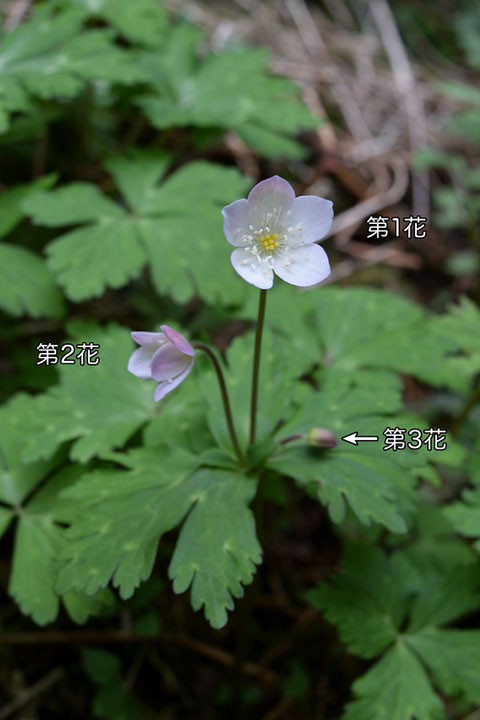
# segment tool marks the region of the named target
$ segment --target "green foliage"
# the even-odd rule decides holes
[[[311,303],[312,292],[298,297],[299,308],[286,300],[284,288],[273,292],[269,308],[273,323],[286,333],[291,333],[295,345],[295,357],[304,363],[303,371],[316,364],[318,368],[313,374],[319,385],[319,393],[306,386],[297,386],[292,411],[283,416],[273,414],[273,420],[284,419],[277,433],[278,439],[297,433],[307,434],[313,427],[327,427],[340,438],[356,430],[362,434],[378,436],[382,442],[385,427],[421,428],[424,421],[412,415],[402,415],[401,386],[394,371],[402,371],[445,385],[451,376],[441,376],[446,351],[460,346],[458,340],[410,301],[379,291],[363,288],[345,289],[327,288]],[[325,452],[300,445],[291,445],[278,449],[267,462],[269,467],[294,478],[298,484],[328,507],[332,521],[341,522],[345,516],[345,500],[363,524],[380,523],[394,532],[404,532],[415,507],[414,490],[419,474],[425,475],[426,453],[418,451],[378,454],[378,445],[366,444],[356,447],[341,442],[335,449]],[[435,462],[458,462],[461,454],[451,441],[449,450],[436,453]],[[283,407],[277,398],[289,395],[281,392],[276,394],[276,406]],[[292,353],[284,353],[293,367]],[[312,326],[316,331],[312,340]],[[297,365],[297,376],[302,374]]]
[[[268,75],[268,54],[264,49],[254,50],[250,48],[233,47],[199,60],[196,50],[199,39],[199,31],[187,25],[180,24],[172,27],[168,37],[160,52],[143,54],[142,65],[156,91],[141,98],[140,105],[154,126],[162,130],[172,126],[189,126],[231,128],[248,144],[267,156],[303,156],[303,148],[290,137],[300,129],[316,127],[319,122],[297,98],[298,92],[294,84],[282,78]]]
[[[155,0],[137,0],[134,4],[129,0],[69,0],[72,4],[82,8],[91,16],[100,18],[112,25],[121,36],[135,44],[156,47],[160,45],[167,28],[167,15],[163,6]]]
[[[59,492],[79,476],[74,467],[51,476],[59,461],[58,457],[45,461],[23,465],[20,458],[22,442],[20,417],[24,417],[29,408],[26,396],[18,395],[0,410],[1,459],[0,494],[0,532],[5,532],[13,519],[17,517],[9,592],[24,613],[31,616],[35,622],[42,625],[54,620],[58,613],[60,600],[54,590],[56,556],[63,543],[63,535],[60,523],[69,519],[69,508],[59,500]],[[79,623],[84,623],[92,615],[98,614],[112,601],[109,591],[102,590],[91,598],[66,594],[62,599],[71,618]],[[36,493],[32,498],[32,492],[37,489]]]
[[[254,518],[248,506],[255,492],[256,483],[253,478],[243,477],[237,473],[227,473],[219,471],[205,470],[195,476],[196,483],[202,490],[196,498],[196,504],[183,525],[170,565],[169,573],[175,592],[181,593],[191,586],[191,602],[195,611],[205,606],[205,615],[213,627],[221,627],[227,623],[226,610],[233,610],[233,599],[243,596],[242,584],[248,584],[252,581],[256,563],[260,563],[262,554],[255,532]]]
[[[448,171],[453,183],[449,185],[442,185],[434,190],[435,222],[441,228],[463,228],[476,239],[476,228],[480,214],[480,203],[478,197],[478,190],[480,186],[480,168],[467,153],[458,151],[439,151],[428,149],[419,150],[414,159],[414,168],[434,168]],[[448,129],[455,136],[477,147],[480,143],[480,91],[474,85],[456,81],[439,83],[439,89],[448,96],[468,106],[456,111],[448,121]],[[470,23],[470,31],[480,37],[478,29]],[[475,252],[474,258],[478,261],[478,248],[472,248]],[[475,272],[475,263],[470,268],[470,272]]]
[[[314,606],[325,612],[329,621],[337,625],[342,640],[354,654],[370,658],[386,650],[385,654],[353,685],[354,700],[346,706],[342,720],[377,718],[405,720],[444,718],[442,704],[432,685],[431,674],[435,688],[444,693],[478,704],[479,692],[477,679],[480,671],[480,635],[479,631],[443,629],[439,627],[478,607],[480,596],[480,574],[477,565],[458,566],[429,562],[421,551],[398,551],[388,556],[375,546],[347,544],[344,563],[345,574],[336,576],[330,584],[322,583],[308,594]]]
[[[480,313],[478,308],[468,297],[463,297],[458,305],[452,305],[446,313],[436,319],[435,325],[437,330],[444,336],[449,338],[452,343],[452,352],[443,361],[440,367],[434,369],[434,376],[439,382],[461,391],[470,391],[472,380],[475,376],[480,366],[480,340],[478,330],[480,319]]]
[[[324,611],[327,619],[338,627],[341,640],[347,644],[351,652],[365,658],[371,658],[377,655],[395,639],[403,620],[405,597],[396,581],[398,569],[379,548],[360,545],[348,547],[343,560],[344,575],[337,578],[333,585],[323,583],[310,592],[309,598],[316,607]]]
[[[480,488],[475,488],[475,490],[465,490],[462,494],[462,500],[451,505],[445,509],[445,514],[450,521],[457,532],[466,537],[476,538],[475,548],[480,552]]]
[[[433,691],[426,672],[416,657],[405,645],[398,643],[388,651],[378,663],[363,676],[353,684],[352,689],[358,698],[346,706],[342,720],[411,720],[434,720],[443,718],[442,704],[439,698]]]
[[[480,669],[480,631],[471,630],[467,631],[445,629],[429,628],[409,640],[412,647],[431,671],[436,685],[440,690],[450,696],[464,695],[472,702],[478,704],[480,700],[480,690],[478,680]]]
[[[262,342],[262,362],[259,379],[259,388],[258,437],[260,441],[268,438],[276,427],[290,412],[295,381],[308,367],[304,356],[292,357],[290,339],[265,331]],[[227,365],[225,370],[234,416],[237,420],[237,431],[241,446],[247,447],[248,441],[250,396],[245,390],[246,379],[251,374],[253,333],[248,333],[232,341],[227,353]],[[218,385],[212,369],[209,365],[202,372],[201,381],[208,404],[208,422],[210,430],[217,443],[223,448],[233,450],[225,418],[220,406]]]
[[[474,547],[480,554],[480,446],[478,442],[476,447],[470,454],[466,466],[470,479],[473,485],[473,489],[464,489],[460,500],[452,503],[443,509],[444,515],[459,534],[467,538],[475,539]]]
[[[107,287],[118,288],[137,277],[146,262],[150,264],[154,284],[160,293],[170,293],[175,300],[183,303],[196,292],[212,302],[232,303],[239,300],[243,287],[239,284],[233,285],[234,270],[224,271],[228,259],[228,248],[222,233],[220,208],[244,192],[246,182],[237,171],[201,161],[191,163],[169,176],[158,187],[157,182],[166,172],[169,162],[167,154],[132,152],[128,157],[120,156],[111,159],[107,165],[123,197],[124,205],[117,203],[101,193],[96,186],[85,183],[76,183],[51,191],[40,192],[26,199],[24,207],[36,223],[53,227],[80,225],[48,244],[49,265],[70,298],[77,301],[101,294]],[[194,279],[191,273],[195,266]]]
[[[87,675],[98,689],[93,702],[93,710],[96,717],[108,720],[136,720],[140,715],[141,706],[125,686],[122,670],[121,663],[117,655],[102,649],[86,648],[82,654],[82,664]]]
[[[45,315],[60,316],[64,308],[61,295],[55,285],[53,277],[40,257],[25,247],[3,242],[0,245],[0,308],[13,315],[20,315],[26,312],[35,317]],[[21,221],[23,214],[20,206],[24,199],[40,188],[48,188],[54,181],[54,176],[48,176],[28,185],[18,185],[12,189],[3,192],[0,196],[0,237],[6,236]],[[22,277],[22,283],[17,281]]]
[[[271,291],[269,299],[270,322],[286,333],[293,335],[298,346],[297,352],[315,352],[315,358],[320,367],[315,376],[319,383],[325,382],[346,385],[365,385],[373,388],[376,383],[389,385],[391,389],[398,386],[393,377],[389,383],[385,374],[364,372],[372,368],[411,374],[430,383],[443,366],[445,354],[457,350],[457,343],[434,321],[436,316],[426,312],[417,303],[389,292],[363,287],[348,288],[326,287],[319,291],[315,288],[295,296],[295,304],[290,301],[292,289],[284,285]],[[381,402],[381,394],[375,393],[371,403]],[[384,407],[396,403],[391,397],[384,400]]]
[[[109,467],[85,475],[64,497],[89,511],[80,513],[67,533],[67,542],[61,555],[65,565],[60,572],[57,586],[58,592],[79,591],[91,594],[107,584],[111,577],[115,587],[119,587],[121,596],[129,598],[137,586],[150,575],[160,536],[180,523],[194,500],[194,483],[190,477],[195,465],[187,451],[178,450],[161,456],[158,450],[136,450],[125,456],[115,455],[116,462],[130,468],[127,472]]]
[[[23,449],[23,457],[28,461],[50,457],[63,442],[75,439],[70,452],[71,459],[85,462],[93,456],[101,454],[121,445],[152,416],[154,408],[153,397],[154,384],[147,383],[139,385],[138,381],[125,370],[134,345],[126,330],[113,325],[103,330],[93,325],[81,324],[73,327],[74,333],[69,342],[74,345],[81,340],[99,344],[99,365],[58,364],[61,383],[29,401],[27,417],[20,411],[18,422],[22,422],[27,432]]]
[[[162,129],[178,126],[192,126],[233,129],[248,144],[269,156],[302,156],[305,150],[292,137],[300,128],[314,128],[319,122],[298,98],[298,89],[291,81],[269,75],[268,56],[264,50],[232,47],[200,59],[196,50],[199,32],[189,24],[168,24],[166,12],[159,2],[144,0],[133,4],[127,0],[71,0],[71,7],[56,13],[52,7],[38,8],[31,20],[3,38],[3,53],[0,57],[3,78],[0,87],[0,132],[8,130],[10,117],[14,112],[33,113],[33,97],[43,99],[75,97],[89,82],[99,79],[110,84],[130,85],[140,83],[151,87],[137,99],[152,123]],[[114,32],[134,45],[145,48],[139,62],[136,52],[116,46],[113,41]],[[86,29],[85,22],[88,17],[104,20],[108,27]]]
[[[406,517],[412,511],[415,476],[399,463],[384,457],[376,457],[371,453],[363,452],[356,447],[346,451],[341,447],[329,453],[323,453],[312,448],[296,447],[288,447],[277,452],[268,462],[269,467],[294,478],[299,486],[304,488],[311,495],[327,506],[332,520],[337,523],[344,521],[347,502],[362,523],[368,526],[373,522],[382,524],[393,532],[401,533],[407,530]],[[374,435],[373,431],[385,426],[385,420],[379,421],[374,425],[363,418],[362,432]],[[315,399],[315,407],[319,403]]]
[[[480,68],[480,53],[479,49],[480,33],[480,22],[475,6],[471,7],[465,6],[456,16],[454,25],[457,34],[457,38],[466,56],[469,65],[473,68]]]
[[[144,709],[130,690],[138,681],[140,698],[154,668],[168,694],[185,678],[176,675],[176,653],[156,645],[157,639],[229,662],[220,645],[233,646],[230,628],[209,637],[203,618],[215,629],[224,628],[237,598],[252,581],[266,546],[266,570],[232,630],[240,636],[254,624],[259,637],[237,655],[239,673],[284,673],[278,685],[294,716],[308,716],[314,683],[331,666],[335,675],[335,694],[319,712],[337,718],[345,681],[354,679],[342,720],[444,720],[467,716],[470,706],[480,704],[480,631],[467,629],[469,613],[477,613],[480,601],[480,458],[477,438],[480,310],[473,299],[463,298],[436,314],[409,299],[378,289],[351,286],[297,289],[278,280],[269,291],[258,388],[257,440],[250,445],[250,397],[257,292],[233,272],[230,246],[223,236],[221,206],[246,196],[253,182],[235,168],[234,133],[257,154],[260,175],[277,172],[298,181],[309,174],[297,162],[308,151],[296,138],[300,129],[315,129],[319,122],[301,101],[294,83],[271,74],[266,49],[230,44],[222,49],[160,0],[57,0],[34,4],[14,31],[1,30],[0,133],[2,134],[2,187],[0,196],[0,309],[6,312],[1,333],[3,385],[9,401],[0,409],[0,534],[4,588],[22,613],[41,626],[59,619],[54,632],[97,618],[88,633],[107,629],[107,638],[128,642],[119,655],[87,648],[82,655],[83,669],[94,687],[88,713],[107,720],[176,713],[159,695],[158,707]],[[462,281],[472,288],[477,263],[480,169],[462,149],[424,149],[414,161],[415,170],[438,169],[432,174],[438,227],[463,229],[445,269],[463,277],[444,297],[455,298]],[[194,369],[182,386],[155,404],[153,381],[143,381],[126,371],[134,346],[129,329],[157,331],[163,322],[183,331],[191,341],[213,343],[226,380],[245,465],[236,459],[217,380],[206,355],[196,349]],[[338,628],[339,639],[360,659],[346,663],[320,622],[308,638],[294,618],[292,636],[301,643],[302,662],[293,656],[277,662],[277,648],[290,647],[283,614],[304,596],[306,578],[335,565],[339,543],[346,544],[340,572],[308,593],[309,600]],[[479,143],[480,92],[465,76],[438,88],[459,106],[448,127],[473,149]],[[448,429],[448,450],[383,451],[384,430],[441,427]],[[36,365],[35,349],[52,342],[62,359],[64,342],[99,344],[99,365]],[[471,66],[477,65],[478,25],[468,9],[460,9],[455,27]],[[212,671],[206,691],[230,708],[235,694]],[[313,428],[326,428],[339,442],[334,449],[309,447],[307,436]],[[246,705],[257,705],[268,699],[255,681],[235,689]],[[347,444],[340,438],[354,432],[379,436],[379,443]],[[170,608],[169,579],[176,594],[187,593],[198,618],[189,616],[187,596]],[[13,633],[27,621],[6,609]],[[317,549],[313,567],[303,572],[303,554]],[[273,610],[265,607],[271,590],[284,596]],[[130,632],[144,634],[138,653]],[[203,627],[202,644],[195,640],[196,626]],[[298,559],[299,571],[284,573]]]
[[[103,29],[93,29],[80,32],[84,15],[73,8],[56,14],[48,6],[36,10],[32,19],[8,34],[4,33],[1,39],[0,64],[1,69],[0,90],[0,133],[8,130],[11,114],[18,112],[29,112],[32,105],[31,95],[42,100],[53,98],[72,98],[90,81],[98,79],[111,83],[131,84],[143,79],[143,73],[126,53],[112,44],[110,31]]]
[[[195,473],[195,459],[183,450],[162,451],[156,449],[131,451],[128,455],[114,455],[115,461],[127,467],[129,471],[107,468],[85,475],[76,485],[65,493],[65,498],[75,502],[82,510],[66,534],[67,542],[59,557],[64,564],[59,574],[57,588],[60,593],[68,591],[95,593],[111,579],[123,598],[129,598],[139,583],[150,576],[160,537],[185,519],[169,569],[175,592],[183,592],[191,585],[192,606],[196,610],[204,606],[206,617],[213,627],[222,627],[227,621],[226,610],[233,607],[233,598],[243,595],[242,585],[251,582],[255,565],[261,558],[261,551],[256,538],[253,517],[247,506],[255,491],[255,482],[239,473],[204,470]]]

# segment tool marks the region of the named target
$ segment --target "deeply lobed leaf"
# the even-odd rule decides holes
[[[70,298],[77,301],[101,294],[108,287],[119,288],[138,276],[143,266],[149,262],[153,281],[160,294],[170,293],[175,300],[183,303],[195,293],[210,301],[231,304],[239,301],[244,291],[242,283],[232,283],[235,274],[228,262],[228,248],[223,237],[220,208],[243,192],[246,182],[236,170],[200,161],[191,163],[156,185],[165,172],[169,161],[166,155],[132,151],[128,157],[111,157],[108,166],[125,198],[127,208],[105,196],[93,185],[77,183],[49,192],[38,193],[27,199],[23,206],[36,223],[50,226],[81,225],[51,242],[47,248],[50,266]]]
[[[162,449],[133,450],[127,455],[115,455],[115,460],[125,465],[129,470],[102,469],[86,475],[72,488],[65,493],[65,498],[80,504],[81,510],[66,534],[67,543],[59,555],[62,564],[57,583],[57,592],[75,591],[90,594],[96,592],[110,581],[119,588],[121,597],[128,598],[139,584],[150,576],[160,537],[185,519],[169,569],[175,592],[183,592],[191,585],[192,606],[196,610],[204,606],[206,617],[214,627],[222,627],[227,621],[226,611],[233,608],[232,598],[243,595],[242,585],[251,582],[256,564],[261,561],[261,549],[256,538],[253,516],[247,506],[256,490],[254,481],[237,472],[202,470],[195,472],[196,459],[184,451]]]

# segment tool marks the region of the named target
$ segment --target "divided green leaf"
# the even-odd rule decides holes
[[[11,114],[18,112],[29,112],[32,97],[43,99],[74,97],[88,82],[100,78],[104,81],[129,85],[144,79],[144,74],[137,63],[111,41],[111,32],[105,29],[81,30],[85,13],[73,8],[55,14],[51,8],[44,6],[36,10],[32,18],[12,31],[1,35],[0,49],[0,134],[8,129]]]
[[[428,313],[419,305],[406,298],[378,289],[363,287],[342,288],[334,287],[315,288],[299,293],[289,286],[280,285],[269,292],[269,316],[273,325],[296,339],[300,338],[304,346],[309,342],[316,350],[316,361],[320,366],[315,378],[322,384],[324,374],[332,379],[334,373],[336,382],[349,385],[359,373],[368,369],[411,374],[427,382],[435,383],[438,374],[439,384],[443,383],[442,371],[446,354],[458,350],[458,342],[434,315]],[[249,305],[246,313],[254,315],[254,308]],[[375,386],[376,373],[372,374],[371,388]]]
[[[61,315],[64,309],[61,294],[56,286],[52,275],[41,258],[27,248],[1,242],[0,247],[0,308],[13,315],[19,315],[26,313],[34,317],[45,315],[56,316]],[[0,197],[0,237],[6,236],[22,219],[21,203],[32,193],[42,188],[47,188],[54,183],[54,176],[48,176],[28,185],[18,185],[11,189],[3,191]]]
[[[205,607],[205,616],[213,627],[221,627],[227,623],[227,610],[233,610],[233,598],[243,597],[243,585],[251,583],[255,570],[255,565],[261,563],[262,551],[256,536],[254,517],[248,505],[253,498],[256,488],[256,480],[231,472],[204,470],[196,475],[196,482],[205,489],[197,498],[196,503],[183,525],[169,568],[169,573],[175,592],[181,593],[191,586],[191,599],[193,610]]]
[[[150,576],[161,536],[178,525],[185,519],[170,566],[169,572],[176,592],[183,592],[190,586],[193,609],[204,607],[207,619],[215,627],[222,627],[227,621],[226,610],[233,608],[233,598],[243,595],[242,585],[251,582],[256,564],[261,561],[261,550],[256,537],[253,517],[248,505],[255,491],[255,482],[237,472],[202,470],[195,472],[196,460],[185,451],[163,447],[131,451],[126,455],[115,454],[116,462],[124,465],[128,470],[110,468],[100,469],[86,475],[63,495],[65,499],[79,504],[81,510],[66,533],[66,543],[59,556],[62,563],[57,585],[57,592],[75,591],[90,594],[96,592],[111,580],[124,599],[130,597],[138,585]]]
[[[31,398],[29,415],[25,420],[25,436],[23,446],[23,457],[28,461],[50,457],[63,442],[74,440],[70,453],[71,459],[85,462],[95,455],[99,455],[121,445],[154,414],[155,408],[153,397],[154,384],[140,381],[127,371],[128,360],[134,348],[134,344],[126,330],[114,325],[101,329],[97,325],[76,326],[74,335],[68,342],[74,345],[84,342],[98,344],[100,362],[96,365],[81,364],[78,360],[73,364],[57,364],[61,382],[41,395]],[[60,358],[65,355],[60,344],[58,351]]]
[[[63,531],[60,524],[69,519],[69,508],[59,500],[59,493],[78,477],[78,472],[73,468],[49,477],[58,462],[58,457],[48,461],[24,464],[20,460],[24,428],[21,418],[25,418],[31,410],[27,396],[18,395],[0,409],[0,463],[0,533],[5,532],[11,521],[16,518],[12,566],[8,590],[22,611],[40,625],[53,621],[58,615],[60,599],[54,589],[56,565],[56,556],[63,542]],[[83,598],[70,594],[62,598],[68,613],[75,622],[83,623],[92,615],[96,615],[112,602],[109,591],[101,591],[91,598]],[[45,483],[30,501],[30,495],[41,483]]]
[[[352,689],[357,698],[346,706],[342,720],[401,720],[444,720],[442,702],[433,690],[426,671],[413,652],[403,644],[399,643],[394,646],[364,675],[353,684]]]
[[[474,486],[473,489],[467,489],[462,492],[461,499],[452,503],[445,507],[443,511],[444,515],[454,528],[461,536],[475,540],[473,547],[480,553],[480,444],[470,455],[468,459],[467,466],[470,478]]]
[[[405,614],[405,594],[398,580],[396,567],[379,548],[372,546],[348,544],[344,555],[343,564],[344,574],[337,576],[332,584],[322,583],[309,592],[309,600],[317,608],[324,611],[328,621],[337,625],[341,640],[348,645],[351,652],[365,658],[371,658],[377,655],[395,640]]]
[[[399,415],[399,392],[394,377],[378,375],[376,395],[369,387],[348,386],[334,381],[318,394],[310,388],[303,392],[297,407],[277,432],[278,439],[300,433],[306,436],[314,427],[326,427],[336,435],[339,445],[327,451],[306,446],[305,441],[281,446],[268,460],[268,467],[291,477],[312,496],[327,506],[332,520],[337,523],[344,521],[347,502],[361,522],[366,525],[378,522],[397,534],[404,532],[415,508],[415,490],[417,476],[426,464],[425,453],[406,449],[400,452],[382,452],[384,428],[399,426],[405,428],[418,426],[419,420],[413,416]],[[340,439],[355,431],[362,435],[378,437],[379,441],[353,446]]]
[[[436,318],[435,327],[438,332],[451,339],[452,346],[452,354],[445,358],[441,366],[434,371],[434,378],[461,392],[469,392],[472,380],[478,372],[480,365],[480,334],[478,330],[480,326],[480,312],[478,306],[466,297],[462,297],[460,303],[451,307],[448,312]]]
[[[480,701],[480,686],[478,680],[480,673],[480,630],[463,630],[428,628],[409,639],[409,644],[418,654],[430,670],[433,676],[435,684],[441,691],[450,696],[464,695],[472,702],[478,705]]]
[[[298,98],[298,88],[291,81],[270,75],[268,71],[269,57],[265,49],[239,48],[228,48],[200,59],[197,53],[199,34],[197,29],[181,24],[171,28],[168,38],[158,53],[144,53],[142,64],[155,90],[141,98],[139,103],[154,126],[163,129],[173,126],[193,126],[231,129],[237,133],[245,142],[269,157],[288,156],[299,157],[304,154],[303,147],[291,137],[302,128],[315,128],[320,122]]]
[[[480,670],[480,631],[444,629],[438,626],[452,621],[477,608],[480,598],[480,574],[477,566],[470,564],[459,567],[452,561],[451,565],[440,567],[419,548],[393,552],[389,557],[376,547],[351,543],[346,546],[344,565],[345,574],[336,576],[330,583],[321,583],[308,594],[313,606],[325,612],[328,620],[338,626],[341,639],[346,642],[351,652],[368,659],[386,650],[385,654],[353,685],[354,700],[346,706],[342,720],[368,720],[372,718],[386,720],[436,720],[444,717],[442,703],[433,686],[443,693],[474,703],[479,703],[478,677]]]
[[[229,249],[222,232],[221,207],[241,195],[246,187],[245,181],[236,170],[201,161],[190,163],[157,183],[165,175],[169,161],[167,155],[132,151],[129,156],[112,158],[108,166],[125,201],[122,205],[102,194],[96,186],[85,183],[76,183],[48,192],[39,193],[29,198],[24,206],[37,224],[59,227],[69,225],[79,226],[50,243],[47,249],[49,265],[70,298],[76,301],[99,295],[108,287],[118,288],[137,277],[145,264],[149,263],[154,284],[161,294],[170,293],[177,302],[184,302],[196,294],[213,303],[233,304],[241,299],[244,291],[243,283],[235,281],[235,274],[229,263]]]

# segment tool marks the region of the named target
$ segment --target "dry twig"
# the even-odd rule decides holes
[[[412,151],[427,145],[427,135],[426,124],[422,101],[417,91],[415,76],[409,58],[392,12],[386,0],[369,0],[369,7],[391,65],[394,79],[407,115],[409,137]],[[413,213],[429,218],[430,209],[429,196],[429,179],[428,170],[413,174],[412,186],[413,202]]]
[[[30,687],[21,692],[16,698],[0,709],[0,720],[5,720],[23,708],[59,681],[64,676],[64,670],[58,666],[40,680]]]
[[[4,31],[9,32],[13,31],[22,21],[27,14],[33,1],[31,0],[12,0],[5,12],[6,18],[3,25]]]

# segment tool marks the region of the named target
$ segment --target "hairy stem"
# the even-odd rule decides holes
[[[267,290],[261,288],[260,293],[256,330],[252,379],[250,422],[250,444],[255,443],[256,433],[256,421],[258,392],[258,384],[260,364],[261,345],[262,339],[265,311],[267,294]]]
[[[239,461],[240,465],[245,466],[245,459],[242,451],[240,447],[235,429],[228,393],[222,369],[220,364],[213,350],[208,346],[202,343],[194,343],[193,347],[203,351],[207,354],[212,363],[218,379],[228,428],[233,445]]]

